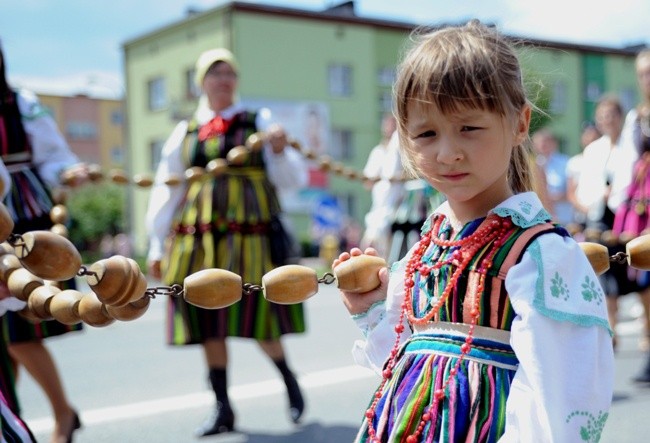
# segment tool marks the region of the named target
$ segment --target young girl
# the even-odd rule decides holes
[[[342,300],[366,336],[352,349],[356,361],[378,371],[383,378],[367,409],[357,442],[555,442],[598,441],[607,417],[612,397],[614,361],[603,291],[586,257],[565,230],[549,223],[550,217],[531,188],[528,136],[531,107],[525,95],[521,71],[515,54],[504,37],[475,21],[464,26],[447,28],[420,37],[401,65],[395,87],[397,121],[405,163],[448,198],[425,222],[420,241],[388,273],[386,269],[379,270],[380,288],[363,294],[342,293]],[[334,261],[334,267],[362,251],[355,248]]]

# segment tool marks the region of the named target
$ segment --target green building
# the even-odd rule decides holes
[[[319,12],[235,2],[201,12],[191,11],[181,20],[125,42],[123,48],[127,95],[129,175],[154,172],[162,145],[179,119],[189,117],[196,107],[198,92],[193,84],[194,64],[200,53],[208,48],[225,47],[234,51],[240,65],[239,92],[242,101],[253,106],[267,106],[303,146],[341,162],[361,172],[371,148],[379,141],[381,115],[391,110],[391,90],[397,62],[415,24],[364,18],[355,15],[352,1]],[[633,49],[617,49],[522,39],[521,56],[527,79],[552,119],[550,125],[559,137],[565,152],[576,153],[579,148],[579,135],[582,122],[593,118],[594,101],[604,92],[618,93],[626,107],[631,107],[637,99]],[[289,209],[302,241],[310,238],[310,208],[321,195],[336,195],[343,212],[362,226],[364,215],[370,207],[370,194],[358,180],[350,180],[335,174],[324,174],[314,168],[311,185]],[[149,190],[134,188],[130,193],[128,213],[138,252],[146,252],[144,219]]]

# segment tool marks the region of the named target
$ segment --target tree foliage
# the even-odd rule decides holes
[[[114,184],[108,183],[86,185],[71,192],[66,203],[70,214],[70,222],[69,231],[70,239],[79,249],[86,249],[96,245],[105,234],[113,235],[124,230],[124,220],[126,196],[125,190]]]

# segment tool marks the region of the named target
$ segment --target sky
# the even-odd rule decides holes
[[[106,96],[120,96],[123,90],[123,69],[122,46],[125,42],[172,23],[182,20],[189,8],[206,10],[227,4],[225,0],[66,0],[0,0],[0,37],[5,55],[8,76],[11,83],[47,93],[71,93],[66,88],[84,86]],[[504,34],[562,42],[620,48],[631,45],[650,44],[650,0],[644,0],[419,0],[355,0],[355,11],[359,17],[384,19],[423,25],[464,22],[474,17],[495,24]],[[318,11],[344,1],[320,0],[258,0],[245,2]]]

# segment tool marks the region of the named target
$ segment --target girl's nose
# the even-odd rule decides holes
[[[439,149],[437,155],[437,161],[441,163],[448,164],[454,163],[462,159],[463,157],[462,151],[454,144],[452,140],[440,140]]]

